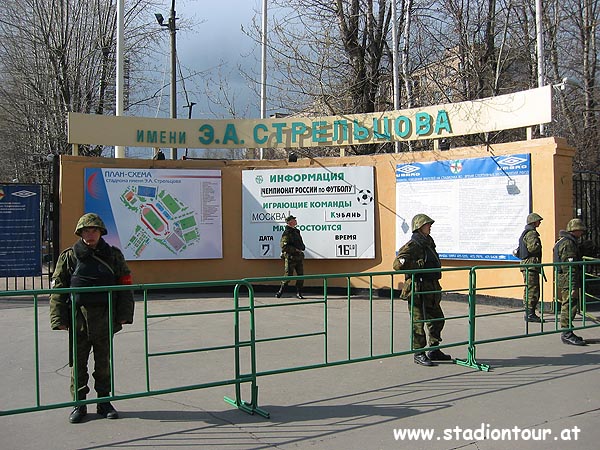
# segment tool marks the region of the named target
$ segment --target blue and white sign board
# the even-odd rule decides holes
[[[85,211],[98,213],[105,223],[108,233],[104,238],[107,242],[120,248],[127,260],[211,259],[222,258],[222,219],[221,170],[186,170],[114,168],[109,169],[85,168]]]
[[[295,215],[306,247],[305,257],[316,259],[370,259],[375,257],[374,167],[321,167],[302,169],[246,170],[242,171],[243,233],[243,259],[280,259],[280,239],[286,225],[285,218],[289,215]]]
[[[419,213],[425,213],[435,220],[431,234],[436,243],[438,252],[442,259],[506,261],[516,260],[512,252],[525,225],[525,219],[530,210],[530,154],[517,154],[513,155],[419,163],[399,164],[396,168],[396,249],[400,247],[410,239],[412,232],[410,228],[412,217]]]
[[[39,185],[6,185],[0,185],[0,277],[14,277],[37,276],[42,275],[41,250],[41,233],[40,206],[41,190]]]

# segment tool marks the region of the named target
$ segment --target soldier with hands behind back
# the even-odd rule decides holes
[[[439,282],[442,273],[435,270],[423,273],[407,274],[400,297],[408,302],[408,306],[413,322],[412,334],[414,350],[427,347],[427,337],[429,338],[429,347],[437,346],[442,342],[441,333],[445,323],[443,312],[440,305],[441,301],[441,286]],[[441,264],[434,240],[430,235],[432,225],[435,221],[425,214],[416,214],[412,220],[412,235],[410,240],[399,249],[393,265],[394,270],[436,269],[441,268]],[[434,361],[451,361],[451,356],[446,354],[439,349],[435,349],[426,353],[421,351],[414,354],[414,363],[426,366],[435,366]],[[425,324],[427,329],[428,337],[425,332]],[[426,322],[430,319],[441,319]]]
[[[122,329],[123,324],[133,323],[134,307],[133,294],[131,290],[112,291],[112,307],[113,317],[109,317],[109,292],[90,292],[71,295],[63,294],[51,294],[50,299],[50,321],[52,330],[69,330],[69,333],[76,333],[76,352],[74,358],[77,365],[77,381],[73,370],[71,374],[71,393],[74,400],[84,400],[90,390],[88,386],[88,359],[93,348],[95,389],[99,399],[110,396],[111,390],[110,363],[110,349],[109,320],[112,320],[112,331],[115,333]],[[132,285],[132,279],[130,271],[120,250],[108,244],[102,237],[107,234],[106,226],[97,214],[89,213],[83,215],[78,222],[74,233],[81,238],[72,247],[63,251],[59,257],[52,279],[52,288],[60,288],[123,285]],[[110,419],[118,419],[118,414],[109,401],[100,401],[97,405],[97,414]],[[87,414],[87,405],[82,405],[74,408],[69,417],[70,423],[79,423]],[[71,308],[75,308],[76,324],[71,324]]]

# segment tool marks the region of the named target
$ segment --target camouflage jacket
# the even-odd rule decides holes
[[[393,265],[393,270],[403,270],[426,269],[440,268],[441,264],[434,240],[429,236],[422,235],[418,232],[414,232],[410,240],[399,249]],[[441,272],[436,272],[432,271],[422,274],[419,278],[423,280],[439,280],[441,277]],[[407,275],[407,279],[412,277]]]
[[[305,247],[300,232],[297,228],[288,226],[286,225],[285,229],[280,240],[281,254],[282,258],[302,258]]]
[[[553,261],[556,263],[563,262],[574,262],[582,260],[579,246],[576,238],[571,233],[564,230],[559,230],[559,240],[555,243],[553,251]],[[569,278],[570,271],[568,266],[562,266],[557,268],[558,274],[558,285],[559,289],[579,288],[581,285],[581,277],[582,273],[581,266],[574,266],[571,272],[573,276],[571,280]]]
[[[527,256],[521,260],[521,264],[541,264],[542,260],[542,244],[540,236],[535,227],[527,224],[521,238],[519,245],[524,247],[527,251]],[[538,272],[541,269],[532,267],[528,270]],[[525,271],[525,268],[520,270]]]
[[[123,281],[131,274],[123,255],[119,249],[108,244],[101,238],[95,250],[84,244],[81,239],[75,243],[73,247],[67,249],[60,254],[55,270],[52,276],[52,288],[66,288],[71,287],[71,277],[77,266],[78,260],[92,256],[105,262],[114,273],[116,284],[131,284]],[[129,290],[114,291],[113,295],[114,331],[120,331],[122,322],[127,323],[133,323],[134,307],[133,292]],[[71,322],[70,303],[70,294],[51,294],[50,299],[50,324],[52,329],[57,329],[62,325],[69,327]]]

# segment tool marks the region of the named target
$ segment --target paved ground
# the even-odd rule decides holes
[[[597,391],[600,372],[599,328],[578,332],[592,343],[584,348],[562,345],[557,334],[478,345],[477,361],[492,365],[491,372],[481,372],[450,363],[428,368],[413,364],[411,355],[338,366],[259,377],[260,406],[271,414],[270,420],[238,411],[223,401],[224,396],[234,396],[234,387],[228,386],[114,402],[122,418],[110,421],[91,413],[83,424],[68,424],[69,408],[0,417],[0,447],[5,450],[30,449],[185,449],[198,447],[232,449],[525,449],[597,449],[600,436],[600,398]],[[0,409],[5,410],[34,404],[33,313],[31,302],[0,299],[0,373],[3,379],[0,394]],[[149,321],[151,351],[156,352],[230,343],[232,333],[231,316],[222,314],[214,316],[160,318]],[[164,388],[233,377],[232,352],[220,351],[151,359],[151,387]],[[49,331],[47,304],[41,301],[39,316],[42,402],[68,401],[68,368],[66,364],[66,333]],[[116,336],[116,393],[131,393],[145,388],[142,302],[137,302],[136,323]],[[323,326],[323,310],[318,304],[299,307],[263,309],[257,313],[256,333],[258,338],[314,331]],[[259,372],[293,365],[319,362],[323,352],[322,337],[309,337],[298,340],[277,341],[258,345]],[[195,310],[207,307],[230,307],[231,298],[199,298],[157,295],[149,303],[150,314]],[[346,357],[348,304],[333,300],[329,316],[331,339],[328,351],[332,360]],[[369,354],[369,311],[367,300],[353,301],[351,311],[352,357]],[[481,338],[523,333],[524,327],[521,313],[481,318],[477,323]],[[389,303],[378,299],[373,310],[373,350],[384,352],[389,344]],[[398,303],[394,318],[398,331],[394,336],[396,351],[407,346],[407,314],[403,303]],[[459,342],[467,338],[467,319],[454,319],[445,324],[445,343]],[[466,314],[466,305],[450,301],[443,303],[447,317]],[[410,440],[401,433],[433,431],[433,438]],[[465,345],[446,350],[457,357],[466,358]],[[262,293],[256,304],[265,306],[274,300]],[[478,313],[506,310],[497,306],[480,307]],[[505,440],[494,439],[503,431]],[[247,324],[242,320],[242,330],[247,332]]]

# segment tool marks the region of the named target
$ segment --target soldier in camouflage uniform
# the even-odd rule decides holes
[[[527,216],[527,223],[525,228],[519,239],[519,245],[518,254],[521,258],[521,264],[541,264],[542,260],[542,245],[539,233],[536,230],[540,225],[543,218],[538,214],[534,212]],[[539,302],[540,296],[540,273],[543,269],[540,267],[525,267],[520,269],[522,273],[526,287],[524,291],[525,321],[540,323],[541,319],[536,313],[536,308]]]
[[[439,282],[441,276],[441,272],[433,271],[419,274],[407,274],[400,298],[408,301],[408,307],[412,316],[413,326],[412,332],[414,349],[420,349],[427,346],[427,337],[425,331],[425,324],[428,332],[429,346],[438,346],[442,340],[441,333],[445,323],[443,312],[440,305],[441,301],[441,286]],[[393,265],[394,270],[405,270],[441,268],[441,264],[434,240],[430,235],[431,226],[435,221],[425,214],[416,214],[412,220],[412,229],[413,233],[411,239],[399,249]],[[435,366],[434,361],[451,361],[451,356],[446,354],[439,349],[435,349],[426,353],[420,352],[414,353],[414,363],[426,366]],[[429,319],[442,319],[426,322],[420,322]],[[418,292],[429,292],[422,294]]]
[[[76,330],[76,360],[78,376],[75,381],[73,371],[71,375],[71,394],[75,400],[85,399],[89,390],[88,359],[93,347],[95,388],[98,398],[110,396],[111,387],[110,372],[109,299],[107,292],[91,292],[73,295],[76,312],[76,325],[71,327],[71,296],[63,294],[51,294],[50,299],[50,321],[52,330]],[[131,273],[120,250],[110,245],[101,237],[107,233],[106,226],[98,215],[89,213],[82,216],[77,223],[75,234],[81,238],[71,247],[60,254],[52,279],[52,288],[61,288],[118,285],[132,284]],[[123,324],[133,323],[134,306],[133,293],[129,290],[112,292],[113,319],[113,333],[121,330]],[[96,411],[102,416],[110,419],[118,419],[118,414],[110,402],[99,402]],[[71,423],[79,423],[87,413],[87,405],[75,407],[68,418]]]
[[[566,330],[561,333],[561,341],[566,344],[582,346],[587,344],[582,338],[567,329],[572,328],[572,320],[576,315],[578,311],[578,304],[580,289],[582,285],[582,266],[559,266],[557,269],[557,275],[556,280],[557,284],[558,300],[561,304],[560,319],[560,327]],[[574,262],[583,260],[578,240],[586,231],[586,227],[582,220],[578,218],[574,218],[569,221],[565,230],[559,230],[559,239],[555,244],[553,252],[553,261],[556,263]]]
[[[303,268],[305,246],[302,239],[300,232],[296,227],[297,223],[296,217],[289,215],[286,219],[286,225],[280,241],[281,252],[281,258],[284,259],[284,276],[293,276],[294,270],[298,276],[304,275],[304,266]],[[296,298],[303,299],[302,291],[304,280],[300,279],[296,281]],[[281,282],[280,290],[275,294],[277,298],[280,298],[289,282],[287,280]]]

